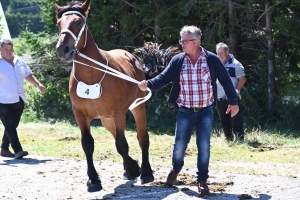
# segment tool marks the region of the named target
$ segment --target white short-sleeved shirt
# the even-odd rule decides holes
[[[25,103],[26,100],[24,92],[24,79],[31,74],[32,74],[32,72],[26,63],[19,58],[19,57],[15,55],[14,58],[15,63],[14,67],[8,62],[0,56],[0,103],[4,104],[8,104],[15,103],[19,102],[19,97],[21,97]]]
[[[238,82],[238,78],[242,76],[245,76],[245,73],[243,65],[237,60],[236,60],[232,54],[230,54],[228,60],[226,61],[224,65],[228,72],[234,87],[235,89],[237,86]],[[220,83],[221,82],[217,81],[217,89],[218,93],[217,95],[218,100],[220,98],[226,97],[226,95],[224,89]]]

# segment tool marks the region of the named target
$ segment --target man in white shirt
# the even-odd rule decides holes
[[[1,54],[0,61],[0,118],[4,126],[4,135],[2,140],[1,149],[1,156],[10,157],[14,157],[20,160],[24,156],[28,155],[28,152],[23,150],[18,137],[17,130],[18,125],[24,108],[24,103],[26,100],[24,93],[24,79],[29,82],[39,87],[41,94],[44,94],[46,90],[44,86],[40,83],[32,73],[30,69],[25,62],[22,61],[18,56],[14,55],[13,50],[13,42],[8,39],[4,39],[1,41],[0,50]],[[15,153],[15,155],[9,151],[9,144],[10,144]]]
[[[240,100],[241,96],[240,95],[240,91],[244,85],[246,81],[244,69],[243,65],[239,61],[235,59],[233,55],[229,53],[229,48],[226,44],[221,42],[216,45],[216,51],[217,55],[220,59],[224,65],[230,77],[234,87],[239,97],[238,104],[240,109],[238,113],[233,117],[226,113],[229,103],[228,99],[221,84],[217,80],[218,97],[217,108],[224,133],[227,141],[233,141],[235,136],[236,141],[244,141],[244,133],[242,117],[241,112]]]

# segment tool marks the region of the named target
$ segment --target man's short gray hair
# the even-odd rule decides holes
[[[202,34],[201,29],[197,27],[192,25],[190,26],[187,25],[185,26],[181,29],[180,33],[181,37],[183,34],[187,34],[191,36],[194,40],[195,39],[199,40],[199,46],[201,43],[201,38]]]
[[[7,45],[12,45],[13,47],[13,41],[9,39],[2,39],[1,44],[0,46],[3,47],[5,43]]]
[[[222,42],[221,42],[216,45],[216,49],[219,49],[220,47],[224,49],[224,51],[229,51],[229,49],[228,45]]]

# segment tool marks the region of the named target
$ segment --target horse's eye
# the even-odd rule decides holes
[[[80,19],[77,23],[78,26],[81,26],[82,23]]]

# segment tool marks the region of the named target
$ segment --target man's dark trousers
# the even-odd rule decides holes
[[[20,97],[20,101],[16,103],[10,104],[4,104],[0,103],[0,118],[4,126],[4,133],[1,146],[2,149],[7,150],[9,149],[9,145],[10,143],[15,153],[19,152],[22,148],[18,137],[17,130],[18,124],[19,126],[20,119],[24,109],[24,101]]]
[[[233,137],[232,131],[232,129],[234,133],[236,138],[239,140],[243,140],[244,138],[243,122],[242,120],[241,111],[240,100],[238,100],[239,112],[233,117],[232,118],[230,113],[226,114],[226,111],[229,105],[229,101],[225,98],[222,99],[218,99],[217,105],[217,109],[219,113],[219,117],[221,122],[224,133],[227,140],[232,141],[234,140],[234,135]]]

